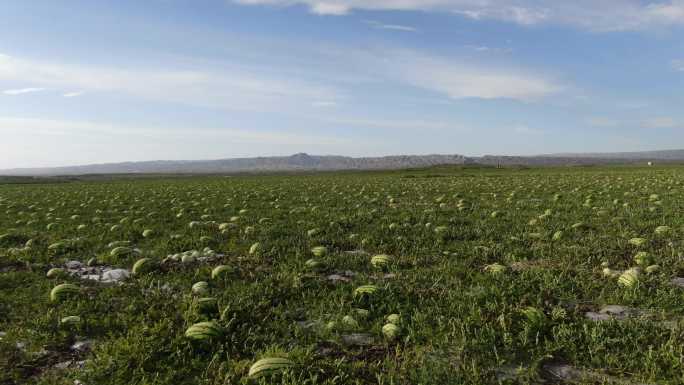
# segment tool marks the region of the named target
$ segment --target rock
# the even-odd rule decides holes
[[[548,365],[544,365],[543,369],[554,379],[563,381],[589,379],[590,377],[587,372],[578,369],[569,365],[561,364],[550,364]]]
[[[16,346],[17,349],[22,351],[25,352],[26,350],[26,343],[24,342],[16,342],[15,346]]]
[[[636,316],[640,313],[638,310],[618,305],[606,305],[598,312],[589,312],[585,313],[585,317],[593,321],[605,321],[613,319],[618,320],[625,320],[631,317]]]
[[[81,269],[81,273],[80,278],[82,279],[96,281],[107,284],[114,283],[120,283],[131,276],[130,270],[117,268],[106,267],[99,270],[91,268]]]
[[[122,281],[130,277],[130,271],[126,269],[114,269],[106,271],[102,274],[101,282],[106,283],[117,283]]]
[[[517,380],[520,375],[520,372],[526,368],[522,367],[513,365],[507,365],[497,368],[495,372],[496,377],[499,382],[508,381],[513,381]]]
[[[345,254],[350,255],[369,255],[369,253],[365,251],[361,250],[350,250],[348,251],[344,251]]]
[[[545,373],[549,379],[555,382],[584,383],[592,383],[632,385],[646,385],[648,384],[638,383],[626,378],[620,378],[608,375],[599,371],[576,368],[570,365],[564,364],[547,364],[542,367]]]
[[[322,322],[314,320],[315,321],[297,321],[296,323],[301,329],[306,330],[313,330],[322,328],[323,326]]]
[[[6,332],[0,332],[0,340],[2,340],[7,334]]]
[[[333,283],[345,282],[350,282],[351,280],[351,278],[336,274],[333,274],[328,276],[325,278]]]
[[[365,333],[351,333],[353,334],[341,335],[342,342],[348,345],[355,345],[364,346],[373,345],[374,339],[372,335]]]
[[[54,365],[52,366],[56,369],[63,370],[68,368],[74,362],[72,361],[63,361],[65,362],[61,362]]]
[[[679,287],[684,288],[684,278],[682,277],[675,277],[677,278],[673,278],[671,282],[672,282],[672,284]]]
[[[76,270],[80,269],[84,267],[84,264],[79,261],[73,260],[65,263],[65,267],[70,270]]]
[[[70,348],[73,350],[80,352],[84,352],[89,351],[92,347],[93,341],[91,340],[85,340],[83,341],[79,341],[73,344]]]

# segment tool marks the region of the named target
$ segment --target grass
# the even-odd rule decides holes
[[[600,373],[600,378],[565,379],[577,383],[648,383],[679,384],[684,382],[684,289],[672,285],[671,279],[684,276],[684,189],[684,169],[678,166],[515,169],[441,167],[432,169],[373,173],[335,173],[308,175],[124,179],[0,185],[0,333],[0,384],[153,384],[455,384],[542,383],[552,381],[545,367],[564,363],[587,373]],[[134,275],[120,284],[104,284],[71,276],[46,278],[46,271],[72,261],[128,269],[142,257],[153,260],[151,271]],[[657,273],[640,275],[636,285],[628,288],[602,274],[603,263],[618,271],[637,266],[633,258],[638,251],[647,251],[661,268]],[[648,316],[600,322],[588,320],[584,314],[610,304],[638,309]],[[287,357],[294,367],[256,380],[247,377],[250,366],[264,357]],[[209,340],[195,341],[183,335],[190,325],[213,319],[223,331]],[[50,289],[65,281],[80,286],[79,293],[59,302],[49,301]],[[215,298],[217,305],[202,308],[190,288],[201,280],[210,285],[203,297]],[[400,314],[400,331],[396,339],[384,338],[382,329],[389,314]],[[214,252],[186,264],[167,256],[208,247]],[[127,240],[136,252],[114,256],[108,243]],[[391,263],[384,269],[373,268],[369,260],[376,254],[391,255]],[[222,279],[211,279],[211,270],[221,264],[233,268]],[[354,295],[355,288],[372,283],[379,289],[369,296]],[[76,341],[91,341],[91,348],[80,351],[71,348]],[[59,319],[78,315],[82,322],[64,326]],[[367,340],[363,345],[348,343],[354,332]],[[316,258],[310,249],[324,245],[329,252]],[[506,267],[500,274],[484,268],[495,262]],[[640,248],[627,242],[636,237],[648,239]],[[669,226],[672,231],[656,236],[658,226]],[[261,243],[260,252],[248,252],[254,243]],[[54,365],[71,361],[65,370]]]

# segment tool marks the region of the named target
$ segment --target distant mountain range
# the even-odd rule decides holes
[[[341,156],[320,156],[301,153],[290,156],[243,158],[210,160],[166,161],[149,161],[99,164],[63,167],[43,168],[23,168],[0,170],[0,175],[11,176],[43,176],[99,174],[195,174],[259,172],[280,172],[354,170],[386,170],[435,166],[436,165],[456,165],[475,164],[508,166],[513,165],[581,165],[644,162],[648,161],[667,162],[684,162],[684,150],[668,150],[664,151],[632,152],[615,153],[555,154],[533,156],[506,156],[488,155],[480,157],[468,157],[461,155],[406,155],[356,158]]]

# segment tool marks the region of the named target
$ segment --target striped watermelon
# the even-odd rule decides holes
[[[286,358],[265,358],[258,361],[251,366],[248,374],[250,378],[258,378],[275,374],[279,373],[284,370],[290,369],[294,367],[294,363]]]
[[[217,310],[217,306],[218,302],[216,298],[210,297],[205,297],[197,299],[197,302],[200,309],[200,310],[208,312]]]
[[[219,265],[213,269],[211,275],[212,279],[217,279],[222,278],[229,274],[233,272],[234,269],[230,266],[224,265]]]
[[[311,249],[311,253],[315,256],[318,257],[322,257],[326,255],[328,251],[326,247],[324,246],[316,246]]]
[[[151,270],[152,266],[152,260],[148,258],[142,258],[135,262],[132,269],[132,273],[135,275],[142,274],[147,272]]]
[[[50,297],[51,301],[56,302],[61,300],[71,295],[79,294],[79,287],[73,284],[69,284],[65,283],[66,284],[61,284],[56,286],[52,289],[50,293]]]
[[[209,289],[209,287],[208,283],[204,281],[201,281],[194,284],[193,283],[192,289],[192,293],[195,294],[202,294],[206,293]]]
[[[52,268],[46,273],[46,277],[49,278],[56,278],[65,275],[66,271],[62,268]]]
[[[386,317],[386,321],[391,324],[397,325],[397,326],[401,324],[401,318],[399,314],[391,314]]]
[[[388,255],[384,254],[379,254],[381,255],[376,255],[371,258],[371,265],[376,268],[381,269],[388,267],[391,263],[392,261],[392,257]]]
[[[260,255],[263,249],[262,244],[258,242],[256,243],[255,243],[250,247],[249,252],[250,255]]]
[[[194,324],[187,329],[185,333],[186,337],[193,340],[205,340],[217,337],[222,334],[222,329],[217,323],[212,321],[206,322],[201,322]]]
[[[640,271],[635,268],[627,270],[619,276],[618,280],[618,284],[627,288],[633,287],[638,283],[640,276]]]
[[[80,323],[81,322],[81,318],[78,316],[65,316],[67,317],[63,317],[60,321],[60,324],[65,325],[75,325]]]
[[[354,296],[357,297],[369,297],[373,295],[379,290],[377,286],[373,285],[364,285],[357,287],[354,291]]]
[[[527,318],[528,322],[534,326],[542,326],[545,321],[545,314],[540,310],[534,307],[528,307],[522,310],[523,315]]]
[[[386,339],[391,340],[392,340],[396,339],[399,335],[401,331],[401,329],[399,326],[392,323],[387,323],[389,324],[385,324],[382,328],[382,332]]]

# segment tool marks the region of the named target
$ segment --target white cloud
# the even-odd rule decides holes
[[[44,88],[24,88],[20,89],[11,89],[3,91],[3,94],[8,95],[19,95],[23,94],[41,92],[47,90]]]
[[[672,60],[670,64],[672,69],[676,71],[679,71],[684,72],[684,59],[675,59],[677,60]]]
[[[616,127],[621,124],[619,120],[606,117],[596,116],[598,117],[591,117],[586,120],[587,124],[594,127],[609,128]]]
[[[331,101],[316,101],[312,103],[312,107],[325,108],[335,107],[339,104],[337,102]]]
[[[341,15],[347,14],[355,9],[362,10],[392,10],[445,12],[457,14],[476,20],[485,19],[492,19],[524,25],[533,25],[545,23],[567,25],[597,31],[633,30],[661,26],[684,25],[684,0],[664,0],[649,2],[638,0],[574,0],[570,1],[550,0],[369,0],[232,0],[239,4],[288,6],[293,5],[305,5],[315,14]]]
[[[677,121],[671,117],[664,116],[662,117],[656,117],[644,120],[641,124],[642,127],[647,128],[655,129],[670,128],[674,128],[679,127],[684,125]]]
[[[562,87],[540,75],[534,75],[517,70],[489,67],[481,65],[468,64],[454,60],[425,55],[410,51],[395,51],[387,53],[384,57],[389,68],[385,69],[388,74],[416,87],[422,88],[444,94],[453,99],[475,98],[486,99],[510,99],[527,102],[536,100],[560,91]]]
[[[455,124],[442,121],[424,120],[410,120],[388,119],[358,118],[322,118],[321,121],[339,126],[351,126],[365,128],[373,128],[399,130],[412,130],[416,131],[454,129],[463,130],[462,126]]]
[[[134,126],[97,122],[8,117],[0,117],[0,134],[4,138],[0,143],[0,169],[23,167],[32,167],[166,159],[217,159],[227,157],[288,154],[304,151],[320,151],[326,153],[333,153],[350,148],[352,142],[339,134],[332,136],[306,132],[263,131],[226,127],[156,127]]]
[[[81,96],[86,92],[81,91],[77,91],[75,92],[71,92],[63,94],[63,97],[69,98]]]
[[[485,46],[481,45],[465,45],[464,47],[478,52],[487,53],[509,53],[513,52],[513,49],[509,47],[505,48],[501,48]]]
[[[312,12],[323,15],[343,15],[348,13],[350,9],[347,5],[335,2],[319,1],[311,4],[311,8]]]
[[[397,31],[406,32],[418,32],[417,28],[409,26],[404,25],[392,24],[387,24],[374,20],[364,20],[365,23],[377,29],[393,30]]]
[[[194,127],[190,130],[186,128],[168,128],[129,126],[99,122],[59,120],[28,118],[0,117],[0,133],[18,133],[28,135],[36,134],[40,135],[75,136],[86,136],[90,134],[96,135],[99,139],[100,135],[111,136],[161,138],[181,138],[189,135],[220,139],[228,139],[241,143],[261,143],[315,145],[346,143],[345,139],[338,137],[331,137],[303,134],[274,132],[239,129],[224,127]]]
[[[625,119],[618,119],[603,117],[592,117],[587,119],[586,121],[590,126],[603,128],[626,127],[632,127],[636,126],[641,128],[652,129],[664,129],[684,127],[684,123],[670,116],[658,116],[637,121]]]
[[[513,127],[513,131],[518,134],[525,135],[536,135],[541,134],[544,132],[542,130],[529,127],[529,126],[520,124],[522,125],[517,125]]]
[[[162,68],[148,69],[127,69],[59,64],[15,57],[0,54],[0,80],[29,82],[45,87],[68,89],[79,89],[83,92],[116,92],[147,99],[223,109],[265,110],[307,105],[316,100],[335,100],[338,96],[336,90],[329,87],[295,79],[288,75],[278,77],[268,74],[242,69],[207,70],[167,69]]]

